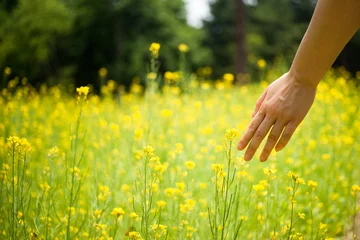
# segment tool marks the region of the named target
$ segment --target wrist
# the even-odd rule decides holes
[[[289,78],[299,85],[315,90],[316,90],[320,80],[319,81],[310,77],[305,76],[304,74],[300,74],[300,73],[293,69],[290,69],[288,73],[287,73]]]

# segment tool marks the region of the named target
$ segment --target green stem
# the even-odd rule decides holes
[[[219,203],[218,202],[219,200],[217,184],[218,179],[217,174],[218,176],[218,171],[216,171],[215,174],[216,175],[215,178],[215,222],[214,220],[215,239],[217,240],[218,236],[218,226],[217,219],[218,207]]]
[[[311,240],[313,240],[314,225],[313,218],[313,192],[311,192],[311,197],[310,210],[310,214],[311,226],[312,224],[311,229]]]
[[[12,173],[12,234],[13,240],[15,239],[15,144],[13,144],[12,159],[13,170]]]
[[[73,196],[74,198],[74,192],[75,172],[76,160],[77,154],[78,136],[82,114],[83,99],[81,99],[80,102],[80,110],[79,115],[77,119],[75,134],[75,140],[74,147],[73,152],[74,150],[73,156],[72,169],[73,169],[71,177],[71,186],[69,203],[68,218],[67,224],[67,228],[66,239],[70,239],[70,235],[71,217],[71,211],[74,203],[73,200],[74,202]]]
[[[293,191],[291,201],[291,211],[290,226],[289,230],[288,239],[289,240],[291,235],[293,225],[293,221],[294,207],[294,200],[296,189],[295,190],[296,186],[296,182],[294,180]]]
[[[356,233],[356,217],[357,213],[356,209],[357,201],[357,193],[355,193],[354,200],[354,206],[353,210],[354,212],[353,227],[353,239],[356,239],[357,238]]]
[[[115,222],[114,229],[113,239],[115,239],[117,231],[117,229],[118,217],[117,217]]]
[[[231,206],[228,206],[228,201],[229,183],[230,172],[231,162],[231,151],[232,141],[230,141],[229,149],[227,155],[228,164],[227,167],[226,186],[225,192],[224,207],[222,221],[222,230],[221,239],[223,240],[225,236],[224,236],[226,221],[227,223],[227,214],[230,209]]]

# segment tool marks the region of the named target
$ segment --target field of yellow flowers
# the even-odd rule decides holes
[[[144,94],[141,85],[134,82],[129,93],[124,93],[112,80],[102,87],[102,97],[92,93],[88,87],[77,88],[77,93],[62,86],[48,88],[44,86],[38,91],[25,84],[16,87],[16,80],[10,81],[8,87],[0,94],[0,239],[342,239],[347,236],[353,239],[357,230],[356,217],[359,207],[357,203],[360,193],[359,163],[360,147],[359,89],[355,86],[359,79],[350,79],[348,73],[341,71],[330,71],[319,86],[315,104],[287,147],[281,152],[273,154],[267,162],[262,163],[256,158],[249,162],[242,161],[243,152],[238,152],[235,146],[250,121],[254,103],[270,81],[275,79],[276,73],[270,71],[261,83],[239,87],[231,87],[232,76],[228,74],[214,84],[194,78],[189,85],[192,90],[181,94],[180,86],[165,84],[161,92],[153,91],[157,86],[150,86]],[[175,78],[176,73],[167,72],[165,78]],[[148,79],[153,80],[158,76],[149,74]]]

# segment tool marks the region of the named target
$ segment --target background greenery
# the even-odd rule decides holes
[[[176,47],[183,42],[190,46],[190,51],[187,55],[188,66],[192,67],[192,71],[208,65],[213,68],[213,80],[226,72],[236,73],[240,71],[253,73],[255,81],[259,79],[256,74],[258,70],[257,65],[259,59],[265,59],[269,66],[275,59],[280,59],[285,69],[289,65],[311,17],[316,1],[312,0],[259,0],[255,1],[221,0],[213,1],[211,5],[212,17],[204,22],[203,28],[197,29],[187,25],[186,18],[185,4],[183,0],[71,0],[1,0],[0,5],[0,69],[4,70],[7,65],[12,68],[12,74],[2,79],[3,87],[8,80],[16,76],[28,78],[29,82],[35,85],[46,81],[51,85],[61,83],[74,83],[81,86],[90,83],[99,86],[98,71],[102,66],[108,68],[108,77],[127,86],[135,76],[143,78],[147,71],[148,47],[151,42],[161,42],[161,65],[160,72],[178,70],[179,54]],[[360,62],[357,55],[360,51],[360,34],[357,34],[351,41],[335,63],[337,65],[343,65],[352,72],[360,71]],[[235,31],[240,26],[244,38],[244,42],[236,41]],[[236,53],[242,61],[240,68],[235,65]],[[246,54],[236,51],[236,46],[244,50]],[[239,18],[239,6],[244,16]]]

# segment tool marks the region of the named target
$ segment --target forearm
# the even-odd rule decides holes
[[[319,0],[316,7],[314,14],[306,33],[303,38],[290,69],[289,74],[294,77],[297,81],[308,85],[312,87],[316,87],[341,51],[354,34],[360,27],[360,0]]]

